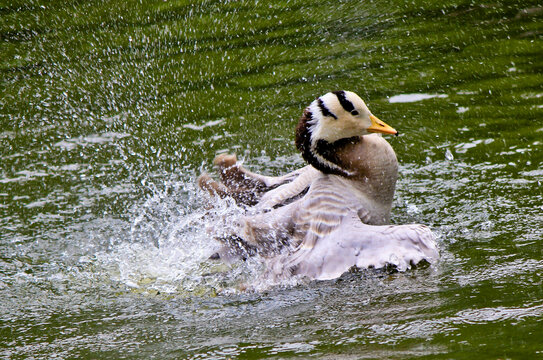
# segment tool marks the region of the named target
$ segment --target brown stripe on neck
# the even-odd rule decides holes
[[[312,118],[312,114],[307,107],[304,111],[302,116],[299,121],[295,131],[295,144],[297,149],[301,152],[305,160],[306,152],[310,151],[310,147],[311,135],[309,129],[310,125],[309,122]]]
[[[348,170],[344,168],[341,160],[338,156],[339,151],[344,147],[349,144],[355,144],[360,141],[360,137],[352,137],[350,138],[344,138],[331,143],[324,140],[318,140],[315,148],[315,152],[325,159],[338,166],[333,168],[319,162],[319,164],[322,166],[318,167],[312,164],[312,165],[321,171],[327,174],[331,174],[338,175],[346,177],[350,177],[352,174]]]

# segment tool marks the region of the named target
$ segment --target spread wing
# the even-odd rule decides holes
[[[387,225],[377,226],[364,224],[360,219],[360,214],[365,211],[356,200],[352,199],[324,180],[314,183],[298,209],[296,219],[295,238],[299,239],[293,251],[284,253],[270,261],[272,276],[281,277],[292,275],[303,275],[313,279],[323,280],[336,278],[353,267],[364,268],[381,268],[392,264],[402,271],[423,260],[433,263],[439,257],[434,236],[428,227],[416,224],[406,225]]]
[[[256,210],[261,210],[270,209],[276,206],[284,205],[289,199],[293,199],[299,196],[310,186],[314,179],[321,175],[320,172],[311,166],[307,166],[298,170],[295,175],[298,176],[294,180],[285,183],[265,193],[262,197],[260,201],[256,206]]]
[[[395,265],[399,271],[403,271],[423,260],[433,263],[439,257],[433,234],[427,226],[417,224],[393,226],[375,226],[363,224],[360,220],[350,217],[345,221],[333,232],[326,236],[320,238],[311,249],[302,248],[291,254],[284,264],[292,274],[303,275],[313,279],[324,280],[337,278],[353,267],[362,268],[382,268],[388,265]]]

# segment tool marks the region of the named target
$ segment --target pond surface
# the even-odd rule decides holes
[[[538,1],[308,1],[58,1],[14,1],[0,4],[0,357],[13,359],[50,358],[190,358],[194,359],[315,357],[320,358],[429,358],[534,358],[543,356],[543,9]],[[304,107],[319,95],[338,89],[352,90],[364,98],[375,115],[400,131],[400,137],[387,137],[402,163],[391,221],[398,224],[415,222],[429,225],[437,235],[442,260],[436,265],[398,273],[360,271],[326,283],[301,281],[270,286],[257,280],[262,267],[257,260],[223,267],[206,259],[218,246],[209,235],[209,227],[225,226],[240,210],[226,200],[210,213],[205,203],[211,200],[195,187],[195,178],[203,171],[213,171],[212,159],[220,152],[235,152],[248,168],[271,176],[304,166],[293,145],[293,130]]]

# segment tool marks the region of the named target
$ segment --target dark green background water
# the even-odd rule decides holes
[[[543,74],[543,9],[537,1],[236,1],[3,1],[0,13],[0,358],[284,358],[297,356],[324,358],[491,358],[543,358]],[[397,274],[366,273],[350,274],[337,281],[284,285],[258,291],[242,291],[241,285],[258,273],[258,263],[215,269],[205,260],[215,246],[205,228],[236,212],[227,202],[215,215],[205,215],[204,196],[192,185],[201,170],[211,170],[211,161],[218,152],[236,152],[249,168],[268,174],[280,174],[304,165],[293,146],[293,130],[302,109],[318,96],[335,89],[353,90],[366,100],[373,113],[403,133],[399,138],[388,138],[402,163],[393,214],[394,223],[420,222],[430,225],[437,235],[442,258],[437,266]],[[394,97],[410,94],[436,95],[430,98]]]

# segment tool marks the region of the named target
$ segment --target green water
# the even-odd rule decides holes
[[[102,1],[1,1],[0,5],[0,357],[13,359],[98,358],[328,358],[529,359],[543,357],[543,9],[537,1],[470,2],[466,1],[184,1]],[[258,275],[259,263],[218,267],[205,260],[217,245],[211,241],[205,227],[237,213],[227,202],[215,216],[206,215],[205,196],[193,186],[200,171],[211,171],[214,155],[225,151],[237,153],[249,168],[267,174],[280,174],[304,165],[293,144],[293,130],[304,107],[320,94],[339,89],[353,90],[364,98],[375,115],[400,131],[402,136],[388,138],[402,163],[392,218],[394,223],[425,222],[437,233],[442,260],[435,266],[394,274],[367,272],[348,274],[336,281],[284,284],[257,291],[244,291],[243,285]],[[425,99],[408,94],[434,95]]]

